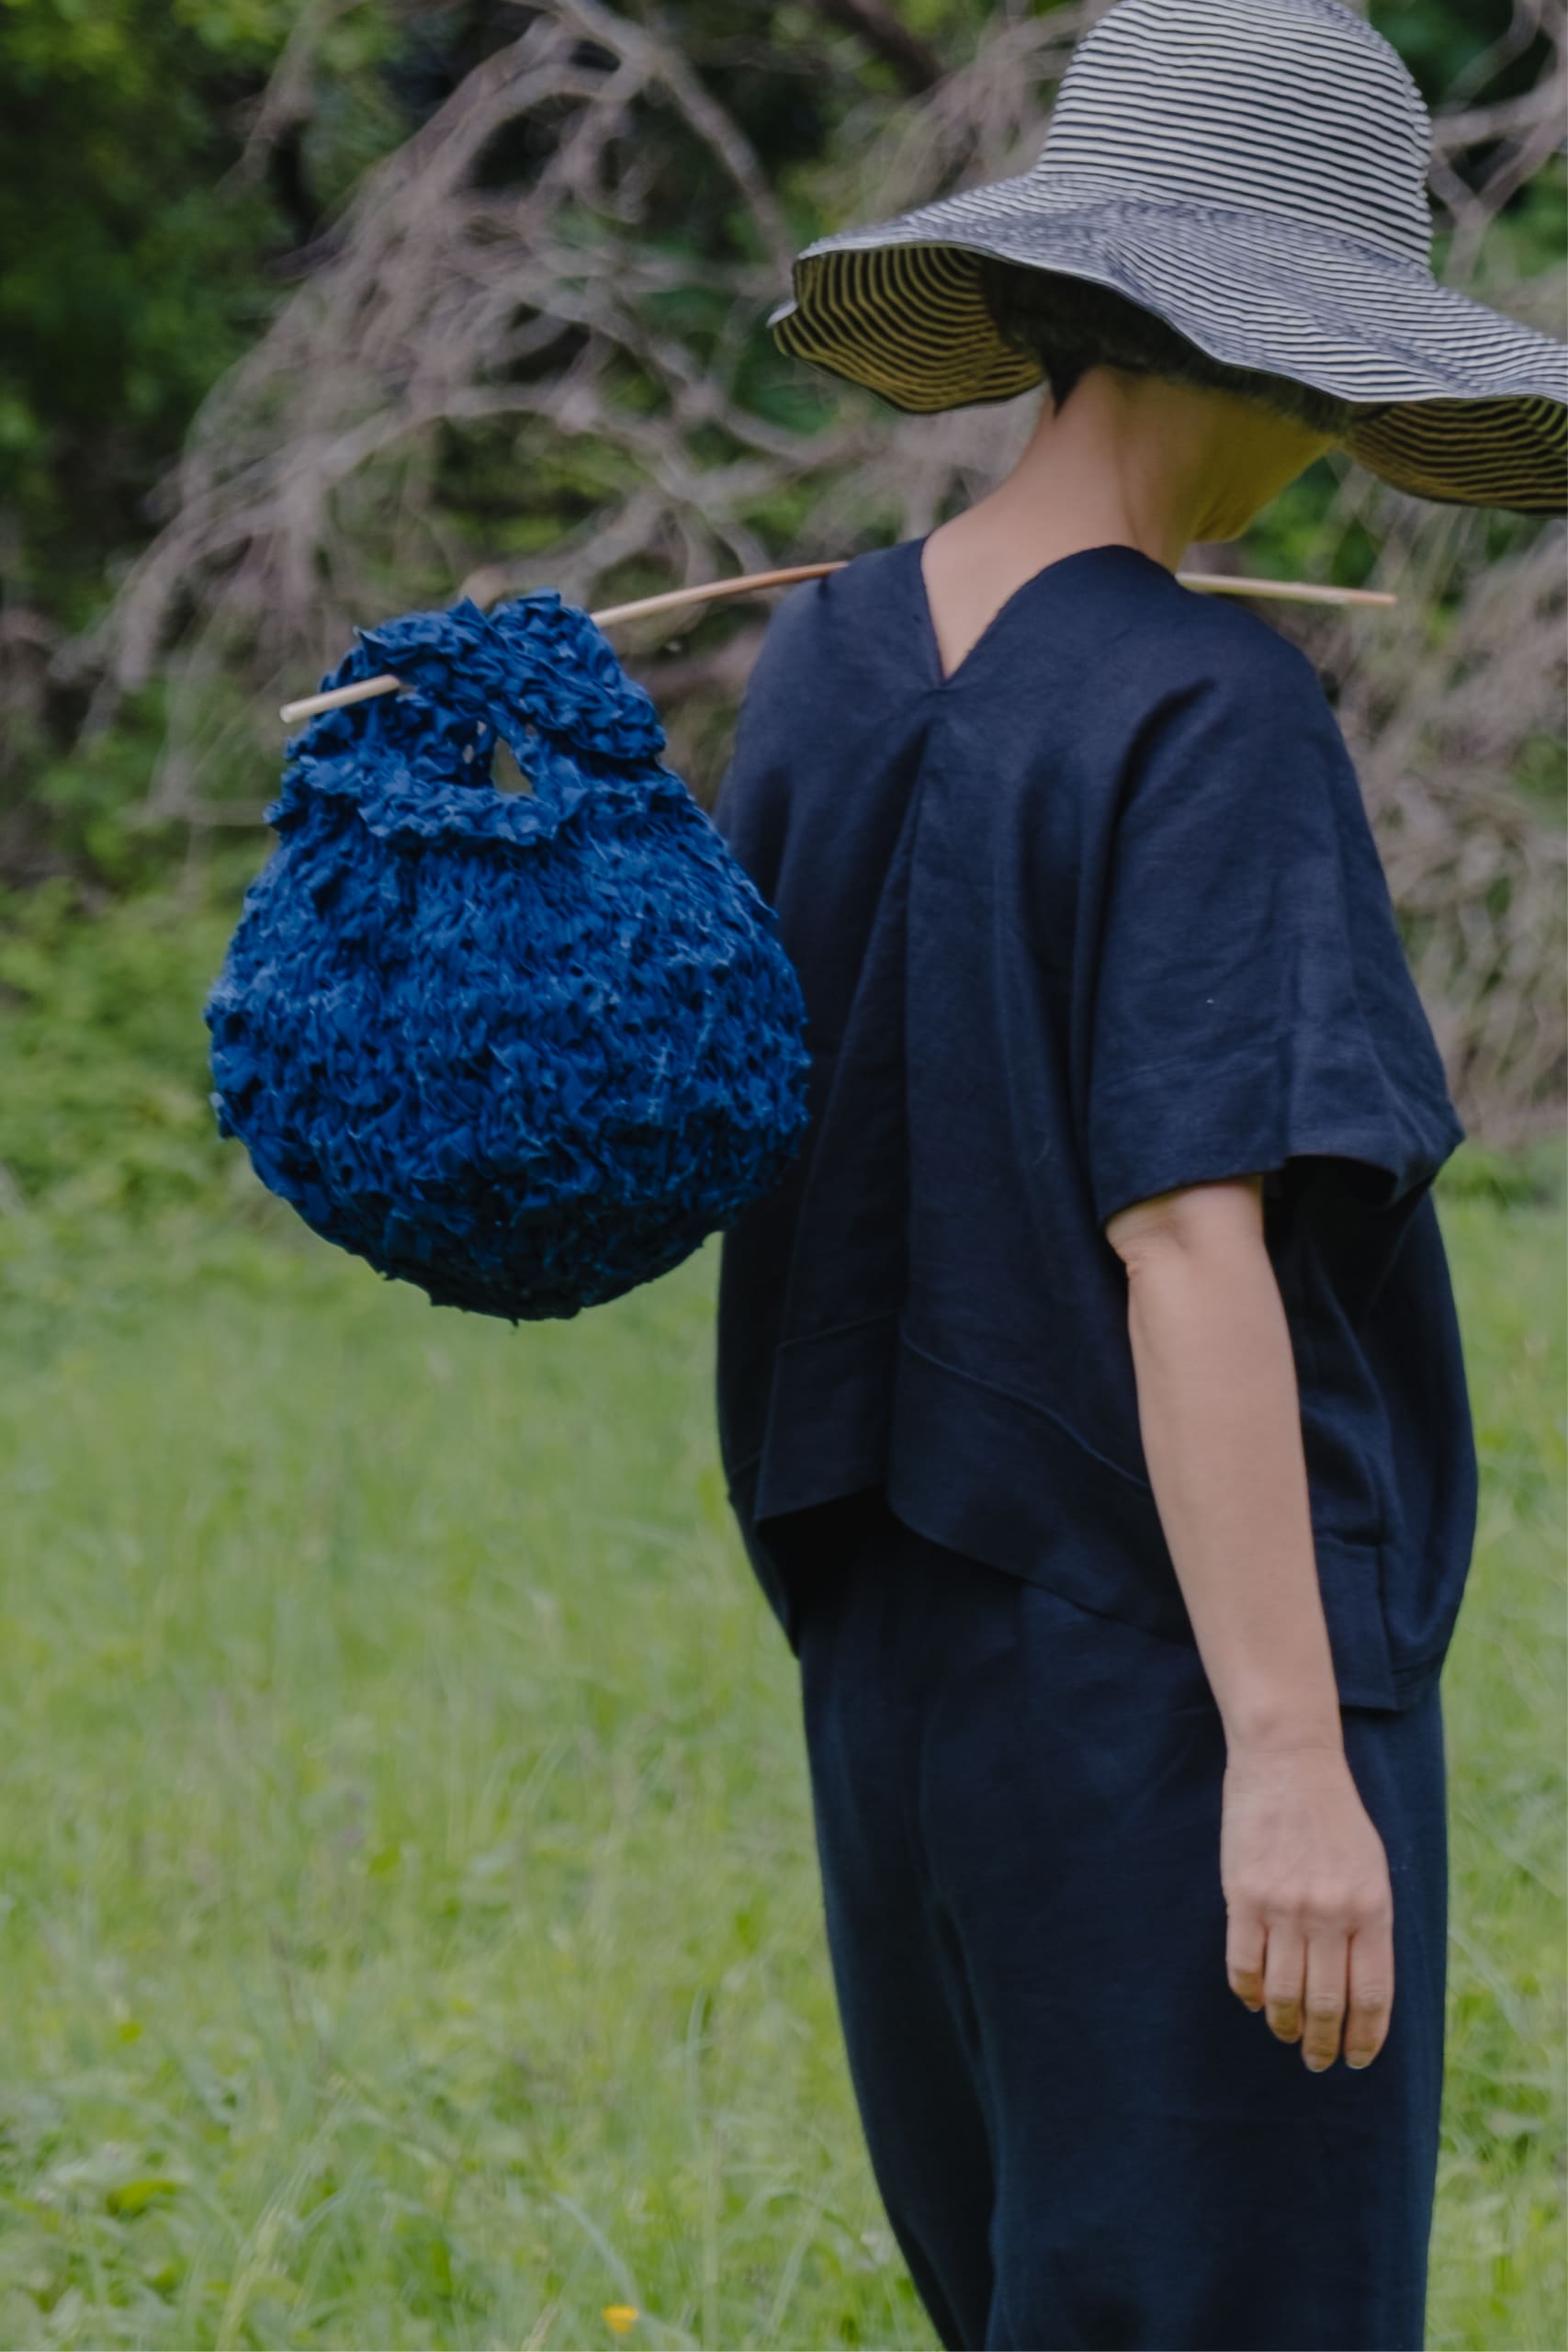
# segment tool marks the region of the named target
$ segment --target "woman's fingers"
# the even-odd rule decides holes
[[[1289,1919],[1276,1919],[1268,1924],[1263,1981],[1266,2014],[1269,2028],[1280,2040],[1295,2042],[1301,2033],[1305,1968],[1306,1941],[1298,1928]]]
[[[1230,1986],[1249,2010],[1257,2011],[1264,2005],[1263,1969],[1267,1937],[1260,1915],[1254,1909],[1233,1904],[1227,1912],[1226,1968]]]
[[[1378,2054],[1387,2036],[1393,1996],[1393,1947],[1391,1911],[1379,1911],[1348,1935],[1342,1928],[1309,1931],[1287,1918],[1266,1919],[1259,1911],[1235,1906],[1227,1920],[1226,1969],[1231,1988],[1249,2009],[1265,2008],[1269,2030],[1282,2041],[1301,2041],[1303,2060],[1313,2071],[1324,2071],[1342,2053],[1351,2068],[1365,2067]]]
[[[1347,2007],[1348,1939],[1343,1930],[1332,1929],[1311,1934],[1306,1944],[1302,2041],[1303,2062],[1313,2071],[1323,2071],[1337,2058]]]
[[[1393,1943],[1391,1916],[1368,1925],[1350,1940],[1348,1973],[1349,2002],[1345,2034],[1345,2063],[1354,2068],[1369,2064],[1382,2046],[1387,2034],[1393,1996]]]

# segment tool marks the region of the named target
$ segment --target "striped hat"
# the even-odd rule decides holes
[[[1568,347],[1439,284],[1431,274],[1426,184],[1431,125],[1417,89],[1393,48],[1338,0],[1120,0],[1077,45],[1037,162],[1030,170],[808,244],[793,263],[794,293],[768,319],[780,348],[871,389],[901,411],[928,412],[1013,397],[1042,380],[1039,360],[1005,343],[981,293],[984,256],[1100,283],[1154,313],[1219,362],[1293,379],[1371,410],[1343,437],[1359,460],[1403,490],[1431,499],[1548,514],[1568,505]]]

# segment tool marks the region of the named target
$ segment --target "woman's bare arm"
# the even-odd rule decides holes
[[[1393,1988],[1392,1904],[1385,1854],[1349,1774],[1316,1572],[1293,1355],[1285,1312],[1263,1236],[1260,1177],[1186,1187],[1135,1204],[1109,1220],[1105,1233],[1128,1269],[1129,1320],[1145,1453],[1156,1505],[1228,1743],[1220,1869],[1229,1912],[1226,1968],[1233,1989],[1286,2041],[1300,2039],[1309,2066],[1328,2065],[1343,2045],[1349,2064],[1368,2064],[1385,2038]]]
[[[1260,1179],[1192,1186],[1135,1204],[1111,1220],[1106,1235],[1128,1268],[1130,1325],[1145,1458],[1164,1529],[1181,1581],[1206,1670],[1232,1740],[1342,1747],[1337,1699],[1315,1569],[1294,1363],[1283,1306],[1263,1240]]]

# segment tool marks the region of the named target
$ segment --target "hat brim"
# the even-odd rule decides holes
[[[781,349],[866,387],[897,409],[916,413],[1013,398],[1042,380],[1040,364],[1004,343],[982,299],[980,262],[986,256],[1098,282],[1151,311],[1215,360],[1279,376],[1378,411],[1348,431],[1344,445],[1372,470],[1403,490],[1433,500],[1547,514],[1568,510],[1568,349],[1371,245],[1260,211],[1091,197],[1078,185],[1051,192],[1036,173],[939,201],[886,222],[819,240],[795,258],[792,295],[767,322]]]

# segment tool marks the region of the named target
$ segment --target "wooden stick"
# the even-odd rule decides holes
[[[599,626],[673,608],[684,604],[710,601],[746,592],[776,587],[833,573],[849,559],[761,572],[661,593],[600,610],[589,616]],[[1254,579],[1228,575],[1179,572],[1175,576],[1181,586],[1199,591],[1335,605],[1388,607],[1398,601],[1393,593],[1337,587],[1326,584]],[[293,724],[333,708],[344,707],[399,690],[403,682],[390,673],[288,703],[278,713],[284,724]]]

